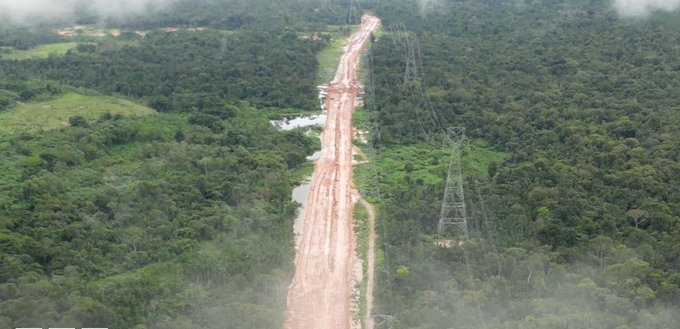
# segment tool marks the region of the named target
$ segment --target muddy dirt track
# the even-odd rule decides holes
[[[295,274],[289,289],[284,329],[349,329],[353,327],[351,300],[354,285],[353,268],[356,259],[352,215],[353,206],[352,199],[352,115],[361,87],[357,81],[357,70],[361,54],[373,32],[378,28],[380,21],[377,17],[363,15],[361,29],[352,36],[341,59],[333,81],[322,89],[325,94],[325,105],[328,115],[322,138],[322,154],[316,164],[307,201],[303,230],[295,260]]]

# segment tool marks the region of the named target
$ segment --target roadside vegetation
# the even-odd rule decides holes
[[[678,26],[653,17],[633,22],[618,17],[607,1],[552,1],[537,5],[502,2],[461,1],[436,5],[432,11],[422,11],[415,2],[403,1],[377,11],[387,29],[401,23],[418,38],[423,69],[418,71],[419,79],[405,79],[410,50],[403,34],[389,33],[373,44],[371,74],[376,97],[365,97],[373,130],[370,156],[379,169],[360,174],[370,180],[362,187],[369,196],[380,190],[380,238],[385,257],[379,278],[376,314],[393,314],[393,328],[658,328],[678,326],[677,307],[680,302],[679,259],[680,214],[677,127],[680,122],[678,107],[678,52],[667,47],[680,37]],[[466,198],[470,239],[447,248],[436,247],[436,231],[449,156],[442,144],[441,129],[448,126],[465,126],[471,139],[470,152],[463,147]]]
[[[348,39],[357,28],[356,26],[327,26],[320,32],[313,32],[317,35],[326,40],[327,46],[318,52],[317,59],[319,63],[318,68],[318,72],[317,83],[320,84],[328,83],[333,80],[338,63],[345,47]]]
[[[289,195],[292,184],[287,171],[304,161],[306,139],[301,135],[279,133],[252,110],[245,109],[228,121],[219,121],[227,129],[220,134],[192,121],[190,115],[167,114],[140,118],[123,118],[106,114],[91,123],[38,134],[23,134],[11,139],[11,145],[2,151],[1,167],[10,169],[3,172],[1,208],[0,238],[3,243],[1,286],[8,292],[1,303],[2,323],[10,327],[25,323],[32,326],[51,323],[85,326],[90,323],[128,328],[141,323],[150,326],[176,326],[199,322],[206,326],[223,321],[253,323],[260,327],[271,327],[281,319],[289,276],[287,268],[292,259],[290,227],[295,209]],[[295,160],[288,155],[294,151],[302,154]]]
[[[317,80],[319,84],[327,83],[332,80],[340,58],[343,52],[343,47],[345,46],[347,37],[336,34],[329,37],[331,38],[329,46],[320,51],[317,56],[317,60],[319,61],[319,71]]]
[[[67,51],[76,48],[77,43],[73,42],[62,42],[64,43],[59,43],[40,45],[34,48],[25,50],[14,50],[10,48],[5,48],[4,51],[0,51],[0,58],[5,59],[14,59],[18,60],[34,58],[46,58],[51,55],[55,55],[57,56],[66,54]]]
[[[269,32],[258,28],[235,28],[215,22],[216,30],[197,33],[188,31],[149,33],[146,37],[124,34],[88,40],[62,56],[31,57],[21,61],[0,59],[0,266],[0,327],[49,327],[174,328],[219,327],[226,323],[235,328],[280,328],[294,256],[292,224],[297,207],[290,199],[292,189],[311,169],[305,158],[319,148],[319,141],[299,131],[280,132],[268,122],[275,112],[296,113],[318,108],[316,87],[317,53],[327,45],[323,40],[303,40],[294,33]],[[36,51],[41,44],[56,42],[51,29],[0,30],[0,46]],[[309,30],[311,25],[299,24],[298,30]],[[297,13],[286,11],[280,14],[296,17]]]

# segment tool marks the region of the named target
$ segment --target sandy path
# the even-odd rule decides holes
[[[375,244],[376,240],[375,223],[375,210],[372,204],[369,203],[363,199],[359,199],[359,201],[366,210],[368,215],[369,225],[368,249],[367,254],[367,285],[365,302],[366,304],[366,316],[364,324],[364,329],[374,329],[375,325],[372,315],[373,305],[374,282],[375,260]]]
[[[288,293],[288,304],[285,316],[284,329],[350,329],[352,325],[351,298],[354,285],[353,265],[356,258],[352,216],[353,205],[352,200],[352,114],[357,102],[357,95],[361,88],[356,79],[358,65],[361,53],[372,33],[380,25],[380,20],[374,16],[363,15],[361,30],[353,35],[341,59],[333,81],[324,88],[325,98],[325,105],[328,115],[322,138],[322,151],[314,172],[307,201],[303,230],[295,260],[295,274]]]

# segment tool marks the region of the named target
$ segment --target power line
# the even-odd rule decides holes
[[[420,101],[422,108],[415,106],[417,123],[420,127],[426,140],[432,142],[442,132],[446,131],[445,141],[450,145],[452,152],[446,179],[446,183],[437,229],[437,242],[439,246],[452,247],[462,245],[465,261],[465,272],[467,276],[468,289],[479,292],[480,288],[473,273],[470,255],[468,217],[465,194],[461,148],[465,143],[469,148],[469,144],[464,127],[458,127],[443,129],[440,118],[423,87],[422,78],[424,74],[422,52],[418,38],[407,31],[403,24],[396,24],[386,28],[390,34],[390,40],[394,46],[401,46],[405,48],[405,67],[403,85],[404,91],[408,90],[414,102]],[[484,224],[478,226],[478,230],[482,232],[482,226],[489,231],[494,253],[499,257],[492,228],[489,222],[489,214],[479,188],[479,182],[475,180],[477,196],[481,207],[481,216]],[[369,47],[369,75],[370,83],[368,92],[375,106],[375,90],[373,70],[373,53]],[[371,117],[372,136],[376,136],[376,142],[380,142],[379,112],[374,108]],[[385,268],[389,269],[388,245],[385,239],[386,235],[386,225],[384,216],[381,216],[381,233],[383,241],[382,247],[385,254]],[[476,298],[477,319],[481,327],[486,328],[487,324],[481,302]],[[380,169],[374,165],[374,181],[380,200]],[[391,274],[386,272],[387,293],[391,296]],[[393,305],[388,302],[393,298],[388,296],[387,306],[389,313],[393,314]],[[445,240],[456,235],[459,239],[456,245],[452,245],[452,240]],[[375,151],[378,162],[380,158],[380,146]],[[387,324],[391,329],[393,317],[389,316],[390,322],[380,322]],[[380,315],[368,315],[377,320]],[[425,113],[421,115],[423,108]]]
[[[394,317],[390,315],[377,314],[371,316],[373,319],[375,323],[376,328],[382,328],[393,329],[394,325]]]
[[[359,24],[360,22],[360,17],[354,1],[351,1],[349,8],[348,7],[347,25],[352,25]]]
[[[381,139],[381,131],[377,108],[371,109],[369,127],[371,134],[373,140],[369,140],[368,146],[369,152],[375,154],[375,161],[369,161],[368,165],[373,177],[373,185],[375,194],[379,200],[383,200],[381,189],[380,169],[376,162],[380,162],[381,154],[381,149],[379,144]],[[386,284],[387,300],[392,302],[392,281],[390,269],[391,263],[389,250],[386,238],[387,236],[387,224],[384,216],[379,214],[381,247],[383,254],[384,269],[388,269],[384,273],[384,279]],[[370,104],[376,106],[376,101],[375,80],[373,68],[374,59],[372,50],[373,45],[370,42],[368,48],[367,86],[368,92],[367,94],[370,99]],[[367,314],[367,317],[373,317],[375,322],[376,328],[383,328],[385,323],[389,329],[392,329],[393,316],[383,314],[381,315]],[[392,303],[386,303],[386,310],[389,315],[393,313]],[[379,146],[374,148],[374,143]]]
[[[435,140],[433,133],[439,134],[445,131],[440,123],[439,116],[432,105],[423,87],[423,82],[424,70],[423,65],[422,52],[419,39],[416,35],[401,30],[402,26],[398,25],[396,37],[405,49],[405,63],[404,78],[402,86],[410,92],[416,112],[416,118],[423,126],[423,136],[425,140],[431,143]],[[423,122],[424,118],[428,119],[428,123]],[[425,111],[421,112],[421,106]]]

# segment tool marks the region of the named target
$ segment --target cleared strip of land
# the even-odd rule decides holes
[[[351,297],[355,282],[353,274],[353,266],[356,259],[352,212],[353,208],[352,165],[352,114],[358,102],[357,97],[361,87],[357,81],[357,69],[361,54],[373,32],[379,27],[381,21],[376,17],[364,14],[360,30],[353,35],[339,64],[334,80],[323,88],[328,115],[322,139],[322,152],[315,168],[307,201],[303,230],[295,261],[295,274],[289,290],[286,317],[284,329],[352,329]]]

